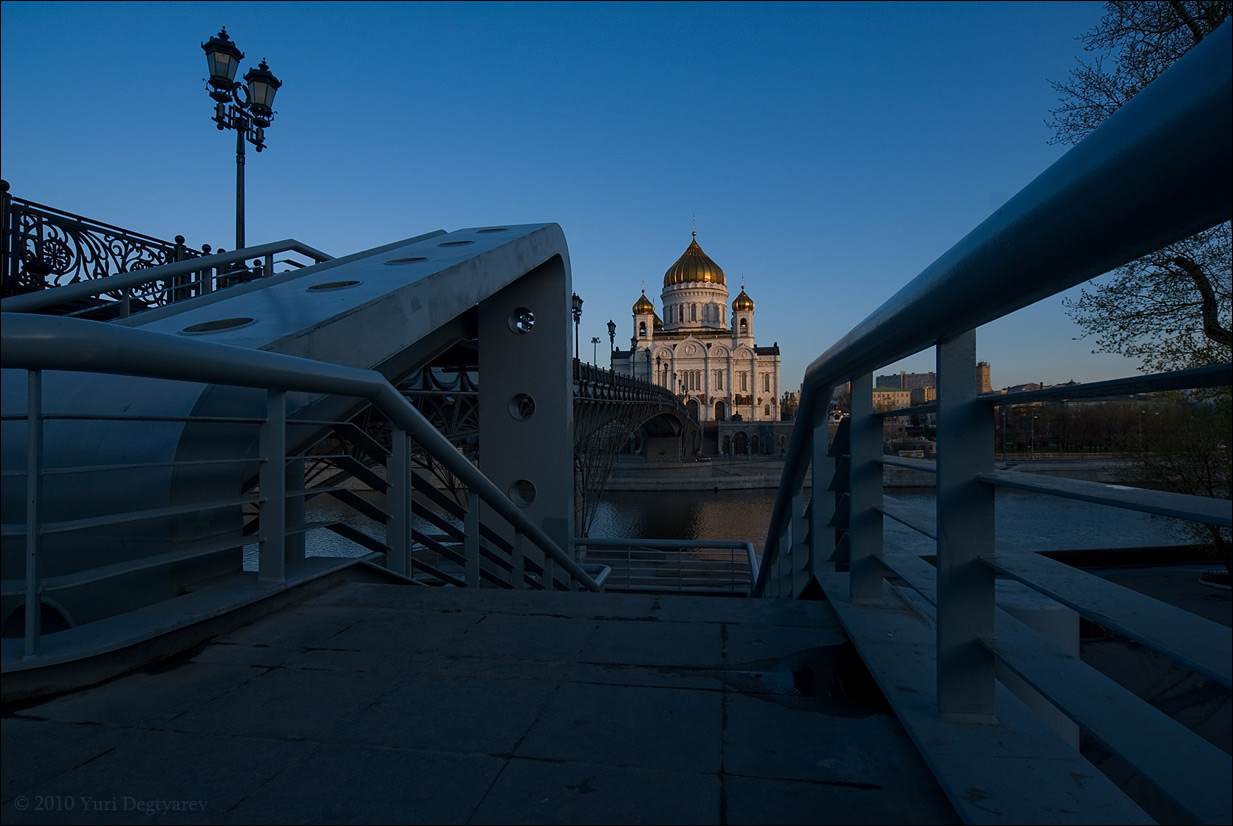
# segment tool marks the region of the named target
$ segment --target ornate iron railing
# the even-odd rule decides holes
[[[0,267],[0,296],[6,297],[153,267],[209,254],[208,244],[199,251],[186,247],[183,235],[168,241],[128,230],[61,210],[10,196],[8,183],[0,181],[0,198],[3,202],[3,263]],[[151,297],[155,303],[164,303],[169,297],[165,293]]]

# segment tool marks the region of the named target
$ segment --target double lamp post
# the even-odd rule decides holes
[[[274,112],[272,106],[275,94],[282,84],[271,72],[264,59],[256,69],[250,69],[243,77],[244,85],[235,81],[238,66],[244,55],[231,40],[224,29],[201,46],[206,54],[210,75],[208,80],[210,97],[215,101],[214,121],[218,130],[231,129],[237,132],[236,213],[236,250],[245,247],[244,182],[245,142],[251,143],[259,153],[265,148],[265,129],[270,126]]]

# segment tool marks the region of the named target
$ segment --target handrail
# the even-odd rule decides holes
[[[0,317],[0,366],[7,368],[108,373],[290,391],[352,396],[367,399],[457,477],[487,505],[527,537],[589,590],[600,591],[600,586],[538,526],[533,523],[378,372],[296,357],[74,319],[4,312]]]
[[[293,239],[287,239],[228,252],[214,254],[102,278],[85,281],[3,299],[0,303],[0,312],[35,312],[56,305],[81,299],[96,297],[100,294],[142,286],[157,281],[163,281],[208,269],[212,269],[253,258],[267,257],[287,252],[295,252],[314,259],[317,263],[333,259],[329,255]]]
[[[806,370],[800,402],[769,530],[758,589],[762,589],[777,552],[777,540],[791,515],[793,492],[799,489],[806,471],[813,425],[824,414],[831,389],[854,377],[945,341],[1103,273],[1133,259],[1227,220],[1233,208],[1233,166],[1228,149],[1233,142],[1233,23],[1225,23],[817,359]]]
[[[593,537],[576,537],[574,541],[576,547],[619,549],[645,548],[656,550],[668,550],[709,549],[744,551],[749,566],[751,590],[758,578],[759,570],[759,560],[756,550],[750,541],[649,539],[641,538],[619,539]]]

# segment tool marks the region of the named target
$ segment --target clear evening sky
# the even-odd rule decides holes
[[[695,220],[700,245],[726,271],[733,298],[743,281],[755,304],[758,344],[778,342],[783,352],[781,386],[795,389],[809,363],[1064,153],[1043,122],[1058,100],[1047,81],[1064,79],[1082,52],[1076,37],[1100,20],[1102,3],[324,3],[107,3],[4,2],[0,7],[0,161],[13,195],[152,235],[231,249],[234,243],[234,133],[215,130],[201,44],[224,27],[245,55],[240,74],[264,59],[282,82],[265,153],[247,153],[247,240],[251,244],[292,237],[337,256],[436,229],[557,221],[568,241],[575,289],[584,298],[581,357],[591,360],[593,335],[604,365],[608,319],[618,323],[617,344],[629,345],[632,306],[643,283],[658,308],[663,273],[687,247]],[[979,332],[977,345],[997,387],[1027,382],[1091,381],[1134,373],[1138,365],[1117,356],[1093,356],[1056,296]],[[880,371],[933,369],[931,351]]]

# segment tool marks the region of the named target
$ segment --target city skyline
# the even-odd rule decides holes
[[[339,256],[438,229],[551,221],[561,224],[569,246],[575,290],[584,300],[580,340],[608,342],[607,320],[617,322],[617,347],[629,347],[633,304],[643,287],[659,309],[663,274],[684,251],[696,227],[699,244],[725,271],[734,296],[742,282],[756,305],[757,343],[782,348],[781,388],[795,390],[810,363],[1063,154],[1044,122],[1058,97],[1047,81],[1063,79],[1083,52],[1077,37],[1100,20],[1103,3],[796,3],[788,4],[2,3],[2,172],[14,195],[155,236],[231,249],[234,238],[234,135],[214,130],[201,43],[224,27],[245,54],[240,73],[265,59],[282,82],[265,151],[247,158],[247,242],[293,238]],[[1093,356],[1056,296],[979,331],[978,356],[992,365],[993,388],[1029,382],[1092,381],[1135,373],[1138,364],[1116,355]],[[932,371],[927,352],[875,372]]]

